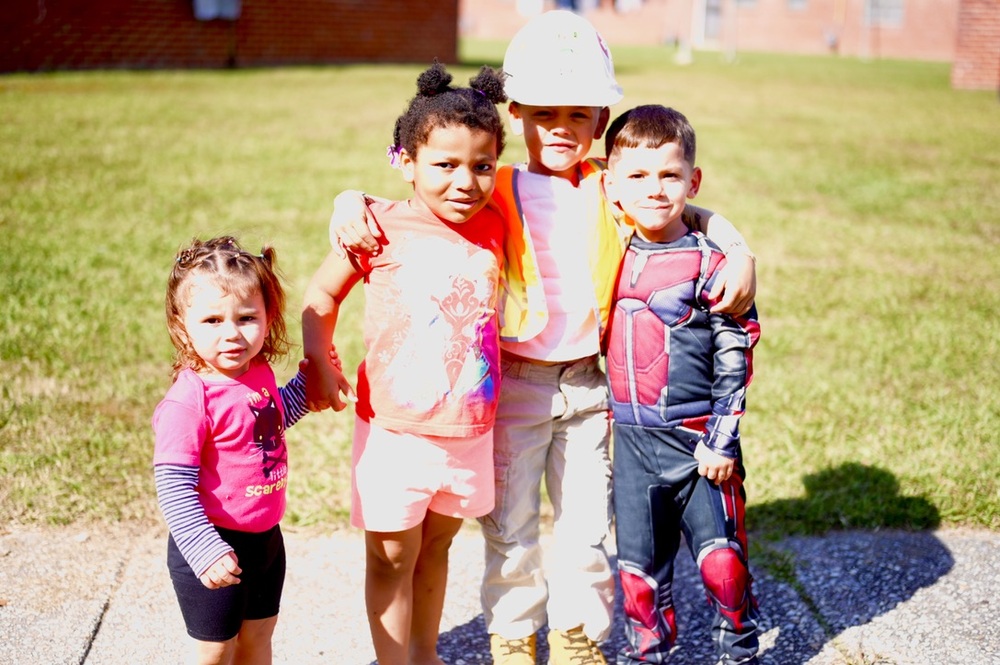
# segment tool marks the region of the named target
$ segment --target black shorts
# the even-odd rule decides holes
[[[196,640],[218,642],[229,640],[238,634],[244,620],[266,619],[278,615],[286,568],[285,547],[280,529],[277,525],[264,533],[252,533],[216,528],[223,540],[233,547],[242,571],[239,577],[242,583],[212,590],[204,586],[182,556],[172,536],[168,539],[167,558],[168,568],[186,626],[188,634]]]

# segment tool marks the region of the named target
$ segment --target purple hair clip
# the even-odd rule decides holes
[[[391,167],[397,169],[401,167],[400,158],[401,147],[397,145],[391,145],[387,147],[386,152]]]

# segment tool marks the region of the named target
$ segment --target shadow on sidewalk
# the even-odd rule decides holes
[[[953,555],[929,530],[938,526],[941,518],[933,504],[924,498],[900,495],[898,480],[887,470],[855,463],[848,463],[802,477],[805,497],[748,506],[747,517],[755,593],[760,605],[761,662],[767,665],[804,665],[847,628],[865,625],[910,599],[918,590],[930,586],[954,567]],[[679,632],[673,660],[692,664],[716,662],[710,632],[713,613],[706,600],[700,576],[684,546],[678,555],[674,591]],[[614,631],[604,650],[610,655],[624,645],[620,592],[618,595]]]
[[[747,521],[751,532],[751,543],[759,530],[761,537],[751,548],[754,567],[793,590],[815,623],[812,634],[800,634],[782,607],[767,607],[767,590],[761,595],[763,614],[771,621],[761,632],[772,631],[773,643],[764,653],[763,663],[802,665],[818,653],[826,643],[853,626],[863,626],[910,599],[919,590],[933,584],[952,569],[955,562],[949,550],[929,531],[940,525],[940,517],[934,505],[923,497],[902,496],[897,478],[887,470],[857,463],[847,463],[804,476],[805,497],[764,503],[748,509]],[[770,544],[767,533],[783,533],[781,540]]]
[[[751,564],[755,577],[754,590],[760,604],[761,662],[766,665],[805,665],[846,629],[867,624],[910,599],[918,591],[933,584],[955,566],[951,553],[929,530],[939,525],[939,514],[927,499],[900,495],[898,480],[885,469],[849,463],[804,476],[805,497],[749,506],[747,520],[750,526]],[[713,611],[706,601],[700,575],[684,546],[677,559],[674,591],[679,635],[672,660],[693,665],[716,663],[709,629]],[[470,654],[489,654],[489,645],[482,614],[440,635],[439,652],[446,662],[480,662]],[[611,664],[617,651],[625,645],[621,594],[618,588],[612,635],[602,647]],[[546,663],[545,629],[538,632],[538,662]]]

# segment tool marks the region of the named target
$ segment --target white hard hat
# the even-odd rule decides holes
[[[619,102],[623,96],[622,90],[616,81],[611,53],[598,32],[586,19],[571,11],[556,10],[543,13],[527,23],[514,35],[505,53],[503,68],[506,75],[505,92],[512,101],[534,106],[583,106],[606,107]]]

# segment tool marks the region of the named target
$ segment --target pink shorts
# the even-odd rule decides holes
[[[396,532],[409,529],[422,523],[428,510],[447,517],[476,518],[489,513],[494,505],[493,431],[472,437],[456,438],[408,434],[384,429],[356,417],[353,444],[351,525],[373,532]]]

